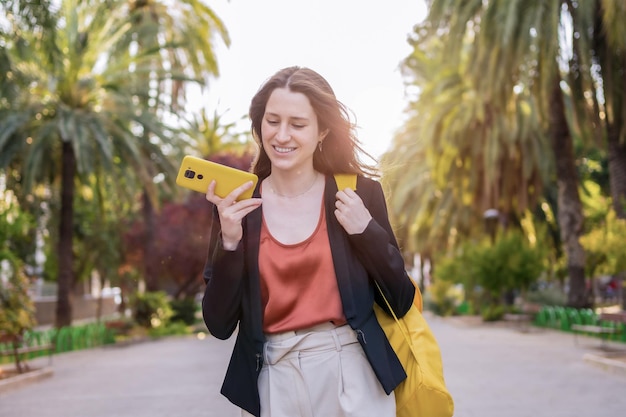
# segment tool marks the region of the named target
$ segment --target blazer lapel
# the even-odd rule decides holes
[[[335,272],[346,318],[350,320],[356,313],[352,289],[350,283],[350,254],[348,238],[343,228],[338,222],[334,213],[336,200],[337,186],[333,176],[326,176],[324,199],[326,219],[328,234]]]
[[[262,206],[247,215],[245,219],[246,234],[246,246],[244,247],[248,271],[249,287],[250,290],[248,294],[250,299],[248,304],[252,310],[250,315],[252,322],[252,329],[259,333],[254,336],[260,341],[264,341],[263,326],[263,310],[261,302],[260,281],[260,276],[258,260],[259,255],[260,235],[262,220]],[[258,185],[254,197],[260,197]]]

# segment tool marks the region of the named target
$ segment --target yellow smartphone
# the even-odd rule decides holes
[[[196,157],[188,155],[183,158],[180,166],[176,180],[177,185],[206,194],[209,185],[212,180],[216,180],[215,194],[222,198],[224,198],[236,188],[249,181],[253,181],[253,186],[241,195],[237,200],[241,200],[251,198],[255,187],[258,181],[258,177],[252,173]]]

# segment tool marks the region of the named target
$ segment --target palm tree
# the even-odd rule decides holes
[[[404,72],[419,91],[419,96],[411,105],[405,129],[395,139],[393,150],[383,156],[384,180],[393,187],[391,209],[399,217],[399,224],[409,224],[405,229],[410,235],[409,242],[420,242],[419,252],[436,252],[451,248],[460,238],[483,234],[483,213],[488,209],[497,209],[503,220],[521,217],[526,210],[535,206],[540,196],[547,169],[541,157],[546,146],[532,108],[533,102],[519,93],[503,106],[498,106],[493,98],[485,97],[477,90],[471,77],[465,74],[466,56],[459,67],[447,65],[439,56],[442,46],[436,39],[422,43],[415,41],[414,51],[404,62]]]
[[[238,126],[236,121],[226,123],[223,118],[224,114],[215,109],[211,115],[209,109],[205,109],[198,115],[194,115],[189,123],[189,127],[186,130],[188,134],[190,142],[199,153],[205,158],[222,153],[227,153],[240,156],[250,151],[252,146],[252,140],[250,135],[236,130]]]
[[[153,0],[127,1],[128,16],[131,27],[127,34],[117,46],[120,51],[134,51],[138,54],[153,50],[161,50],[160,54],[151,54],[150,66],[152,70],[149,77],[137,77],[132,81],[150,90],[150,94],[142,99],[142,106],[155,114],[173,119],[177,118],[176,114],[184,108],[187,84],[206,85],[210,76],[219,76],[219,71],[215,54],[216,35],[228,46],[230,42],[228,33],[223,23],[210,7],[205,2],[198,0],[177,0],[173,1]],[[156,230],[155,212],[159,205],[159,198],[148,188],[144,188],[142,198],[142,210],[145,223],[144,254],[154,253],[154,245]],[[155,291],[159,289],[158,276],[158,263],[150,256],[144,256],[143,273],[147,291]],[[144,140],[148,141],[152,139],[149,131],[144,131]],[[173,184],[176,175],[167,175],[166,180]],[[145,158],[149,161],[153,156],[146,153]]]
[[[143,65],[150,60],[150,54],[110,54],[129,29],[121,9],[122,2],[97,2],[74,0],[63,0],[56,16],[59,23],[52,27],[44,27],[39,31],[20,31],[21,20],[14,20],[12,31],[17,38],[5,39],[15,78],[19,80],[19,93],[12,102],[0,109],[0,167],[20,172],[20,179],[28,191],[37,183],[60,188],[59,226],[57,251],[58,257],[58,298],[55,325],[59,327],[71,324],[72,314],[71,287],[75,282],[73,266],[74,256],[72,246],[74,219],[73,204],[76,184],[81,184],[88,175],[106,175],[115,163],[127,166],[126,174],[141,184],[152,180],[151,171],[166,169],[165,158],[159,145],[139,140],[141,132],[146,130],[165,140],[172,135],[169,129],[151,113],[138,107],[138,98],[148,95],[146,88],[128,82],[130,67],[133,75],[148,74],[150,70]],[[43,36],[55,40],[53,49],[44,49],[39,34],[54,30],[54,36]],[[149,167],[142,155],[147,150],[157,156]]]
[[[585,254],[579,239],[583,231],[582,207],[578,190],[579,183],[573,146],[571,128],[567,118],[563,88],[563,72],[568,70],[567,63],[563,62],[564,45],[562,36],[566,30],[566,21],[572,21],[571,17],[584,15],[581,4],[586,2],[556,1],[552,2],[538,1],[457,1],[433,0],[425,29],[430,34],[445,33],[447,51],[445,56],[452,62],[459,62],[460,49],[466,39],[472,40],[471,61],[468,72],[477,84],[477,89],[484,96],[495,99],[498,105],[504,105],[518,89],[526,89],[531,92],[550,138],[554,161],[556,181],[558,185],[558,217],[561,237],[566,249],[570,288],[568,302],[571,306],[581,307],[588,305],[584,274]]]

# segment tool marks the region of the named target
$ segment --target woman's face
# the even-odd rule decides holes
[[[320,132],[316,115],[307,96],[298,92],[293,92],[285,88],[277,88],[271,94],[267,102],[261,126],[262,144],[272,164],[272,170],[299,171],[303,168],[313,167],[313,156],[319,141],[323,140],[327,132]]]

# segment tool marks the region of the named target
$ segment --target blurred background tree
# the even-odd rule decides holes
[[[30,330],[36,325],[34,305],[29,293],[29,283],[25,271],[25,266],[22,260],[24,256],[23,243],[29,240],[29,232],[34,226],[34,219],[19,207],[13,195],[9,192],[4,199],[0,199],[0,336],[9,340],[13,346],[13,349],[17,349],[25,332]],[[14,355],[17,372],[23,372],[20,355]]]
[[[431,0],[427,19],[417,24],[408,41],[413,51],[401,63],[409,99],[405,122],[381,160],[389,212],[410,268],[416,259],[421,288],[446,301],[439,312],[455,312],[462,284],[466,304],[475,312],[494,317],[508,309],[512,294],[538,301],[541,290],[565,294],[568,306],[583,307],[598,303],[596,276],[607,275],[623,281],[625,252],[620,243],[626,211],[626,108],[624,104],[626,64],[626,5],[613,1]],[[190,88],[206,93],[220,71],[214,47],[231,44],[226,26],[207,4],[200,0],[82,0],[34,1],[4,0],[0,5],[0,112],[0,195],[13,194],[16,206],[33,220],[25,230],[26,239],[11,239],[12,250],[31,282],[37,279],[58,283],[57,328],[72,322],[72,300],[97,283],[122,287],[124,305],[144,290],[151,294],[162,291],[186,306],[201,290],[211,209],[202,195],[182,190],[173,184],[181,156],[191,154],[247,170],[256,152],[251,137],[216,108],[188,109]],[[45,252],[45,264],[35,254]]]
[[[6,19],[2,26],[0,63],[5,70],[0,89],[6,93],[0,103],[0,166],[4,169],[7,188],[15,190],[22,205],[32,211],[44,200],[52,213],[50,226],[57,227],[50,235],[49,247],[58,247],[51,261],[57,268],[49,278],[58,282],[56,327],[68,325],[72,318],[72,291],[81,277],[91,274],[99,259],[85,255],[97,247],[103,255],[98,266],[101,276],[110,277],[112,268],[104,266],[105,262],[121,258],[115,236],[123,225],[122,220],[136,215],[139,201],[146,226],[143,242],[150,246],[154,226],[152,212],[162,198],[174,198],[173,186],[178,161],[183,149],[182,121],[176,115],[184,104],[185,86],[190,83],[201,86],[218,73],[214,52],[216,37],[229,44],[228,34],[222,23],[209,7],[199,1],[149,2],[64,0],[57,2],[37,2],[6,1],[1,6]],[[159,289],[152,278],[156,265],[148,265],[141,276],[151,290]],[[102,219],[95,228],[89,220]],[[73,245],[82,242],[87,246]]]
[[[408,91],[412,96],[405,127],[396,135],[392,149],[383,156],[384,179],[391,193],[390,208],[403,242],[413,251],[433,260],[435,278],[437,274],[437,260],[450,256],[461,245],[478,240],[487,232],[484,214],[489,210],[496,213],[499,230],[521,229],[531,243],[541,238],[548,246],[544,255],[552,261],[543,275],[549,282],[567,277],[563,287],[571,307],[586,307],[593,303],[590,281],[594,278],[585,275],[588,261],[581,239],[584,234],[605,223],[604,219],[590,223],[585,216],[586,206],[594,203],[587,196],[591,182],[614,210],[616,218],[623,218],[626,189],[626,118],[624,78],[626,59],[624,28],[616,22],[626,17],[626,7],[620,2],[598,0],[589,2],[556,1],[552,2],[434,0],[429,2],[429,14],[423,23],[416,25],[410,41],[414,51],[403,62]]]

